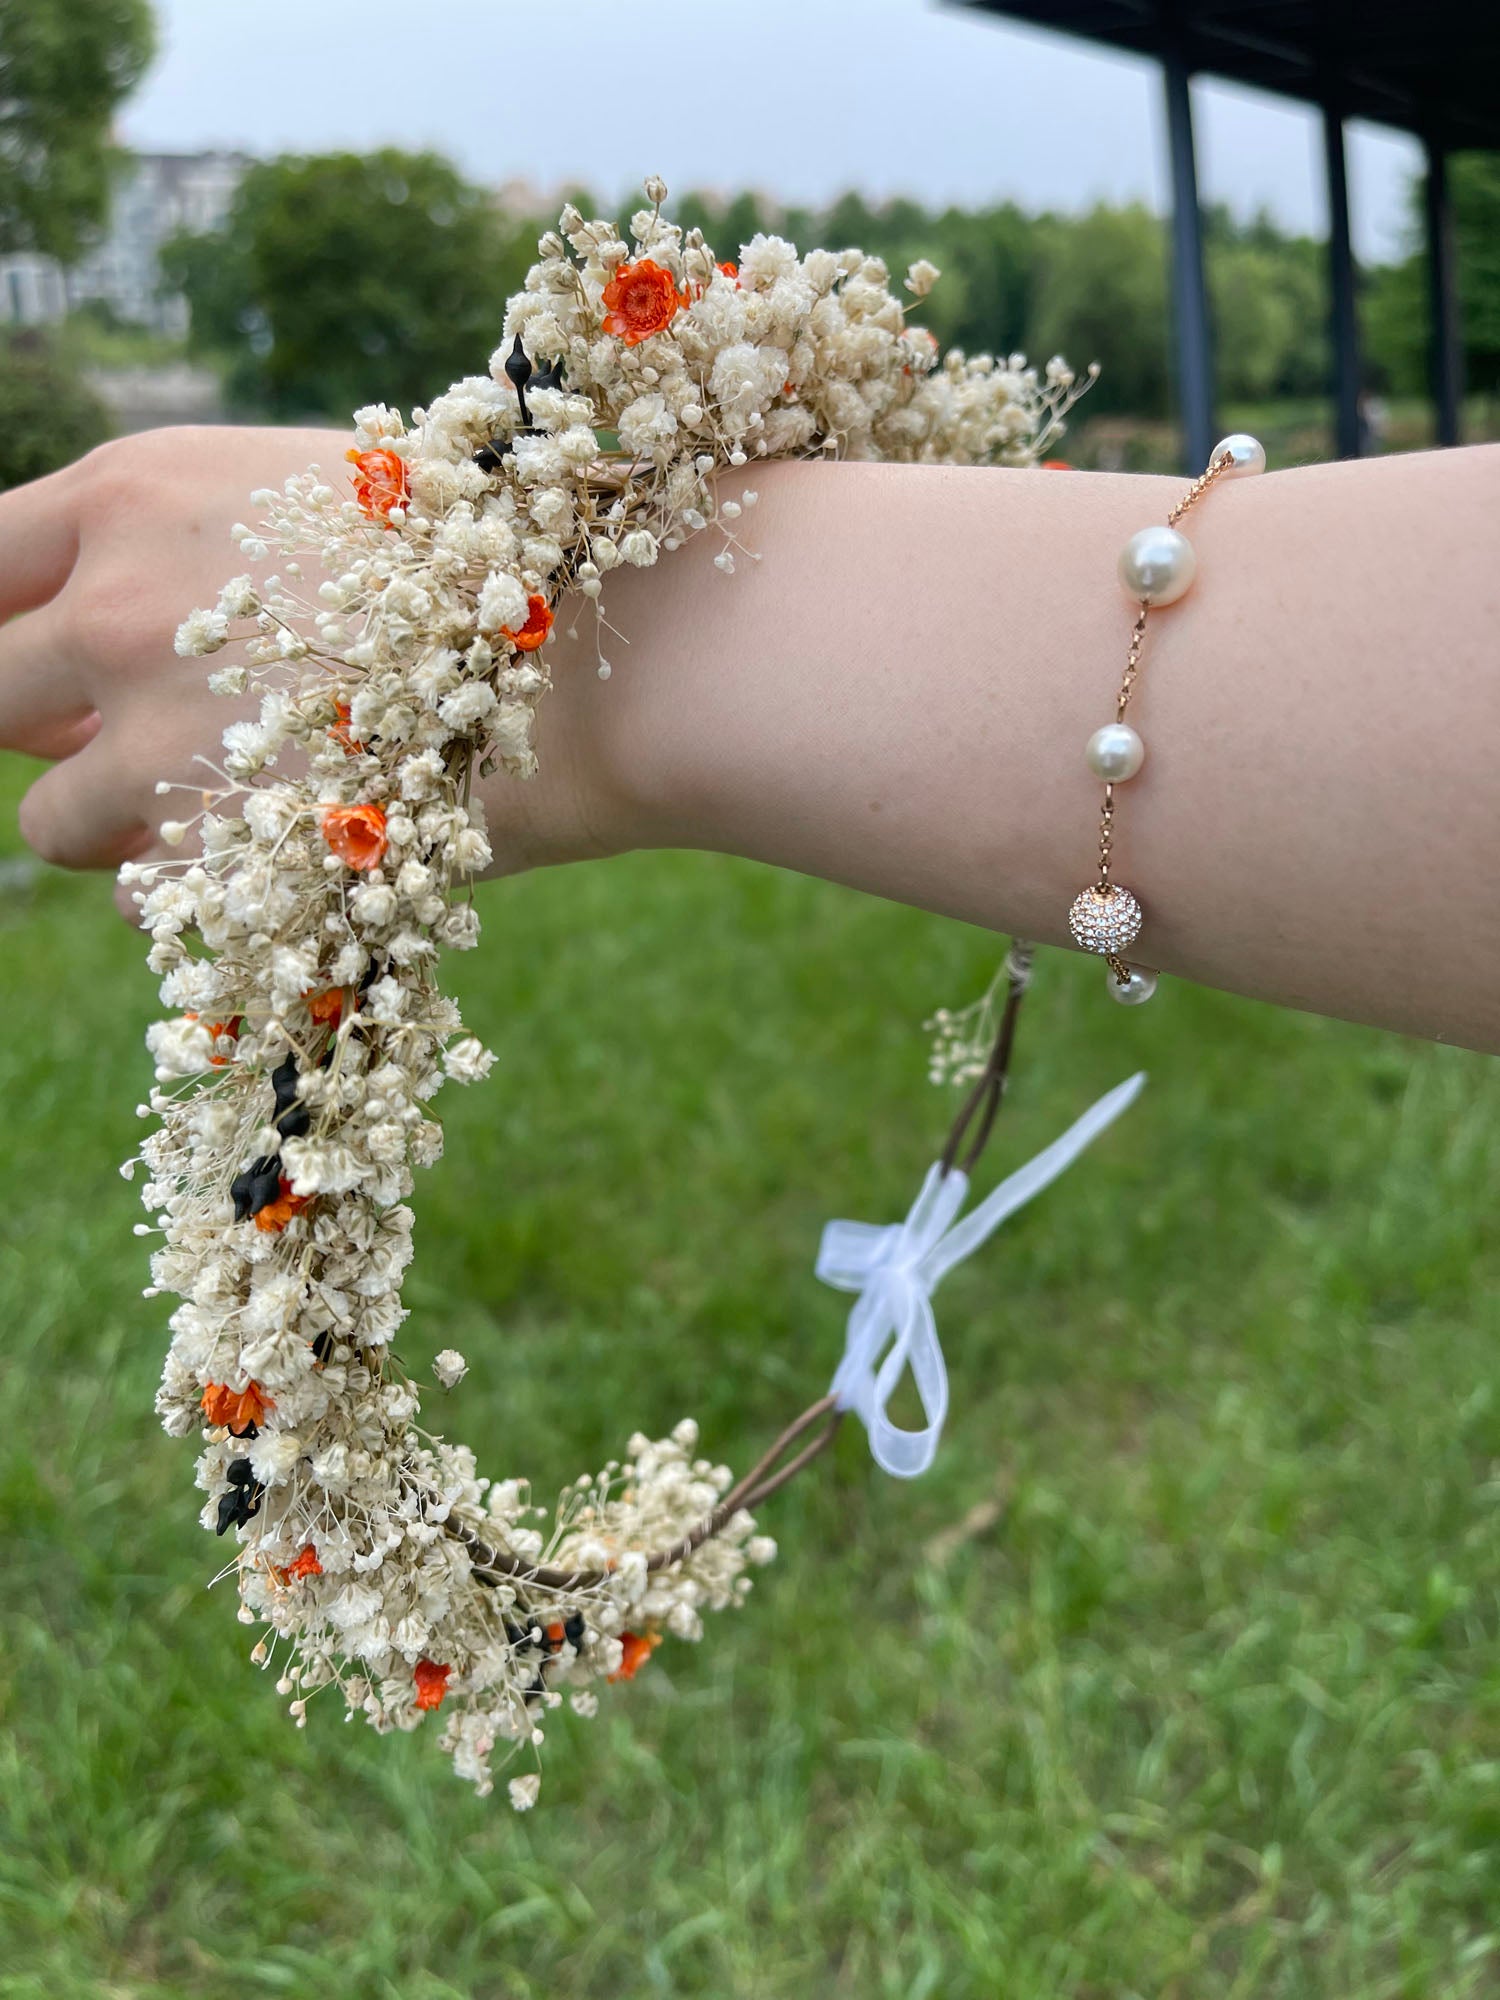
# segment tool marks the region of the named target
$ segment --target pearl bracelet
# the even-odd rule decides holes
[[[1165,525],[1150,525],[1133,534],[1120,554],[1118,572],[1123,590],[1138,606],[1118,694],[1115,720],[1092,733],[1085,750],[1090,770],[1104,782],[1098,841],[1099,865],[1096,880],[1077,895],[1069,909],[1069,927],[1079,947],[1104,957],[1110,970],[1109,992],[1122,1005],[1138,1005],[1150,999],[1157,987],[1157,972],[1127,963],[1123,955],[1143,929],[1144,913],[1136,894],[1112,878],[1116,786],[1136,776],[1146,756],[1142,738],[1125,720],[1139,670],[1149,611],[1178,601],[1192,585],[1196,571],[1196,551],[1175,525],[1216,480],[1261,472],[1267,463],[1263,445],[1247,434],[1232,434],[1215,446],[1206,468],[1172,510]]]

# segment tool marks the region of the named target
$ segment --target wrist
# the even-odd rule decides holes
[[[488,874],[498,876],[538,867],[605,858],[654,843],[648,801],[654,786],[642,765],[642,746],[651,744],[651,731],[637,727],[634,711],[640,705],[642,676],[628,656],[622,671],[600,678],[594,604],[574,593],[557,601],[553,636],[546,653],[551,686],[540,701],[535,719],[536,775],[521,779],[498,769],[475,784],[484,808],[495,858]]]

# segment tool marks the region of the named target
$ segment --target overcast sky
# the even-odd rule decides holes
[[[572,178],[617,196],[657,170],[677,189],[755,187],[791,201],[818,202],[851,186],[875,198],[904,191],[940,203],[1011,197],[1030,207],[1080,208],[1098,199],[1166,202],[1159,80],[1152,66],[930,0],[568,0],[259,0],[252,8],[202,0],[156,0],[162,53],[120,120],[121,138],[141,151],[233,146],[259,153],[394,144],[442,149],[476,180],[530,179],[545,189]],[[1318,125],[1310,110],[1203,82],[1194,86],[1202,192],[1247,214],[1264,205],[1287,225],[1320,233],[1325,226]],[[1356,125],[1349,146],[1355,247],[1367,258],[1400,253],[1406,224],[1405,187],[1419,157],[1412,140]]]

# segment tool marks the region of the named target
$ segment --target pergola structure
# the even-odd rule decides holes
[[[1500,9],[1493,0],[1335,0],[1321,6],[1304,0],[1061,0],[1061,5],[1012,4],[1012,0],[956,0],[956,4],[1081,36],[1093,42],[1157,60],[1162,69],[1172,190],[1172,288],[1180,406],[1188,461],[1203,464],[1216,436],[1211,344],[1189,81],[1201,72],[1314,104],[1322,114],[1330,225],[1329,266],[1336,442],[1340,456],[1357,456],[1361,447],[1360,364],[1344,138],[1345,121],[1354,116],[1410,132],[1423,143],[1427,160],[1425,203],[1431,310],[1432,384],[1439,443],[1459,442],[1462,381],[1453,231],[1445,163],[1451,150],[1500,147]]]

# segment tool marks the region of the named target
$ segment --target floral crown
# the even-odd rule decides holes
[[[527,1765],[508,1785],[518,1809],[534,1802],[546,1715],[563,1701],[591,1715],[598,1683],[631,1679],[663,1638],[698,1639],[704,1613],[740,1603],[774,1548],[751,1511],[828,1439],[844,1408],[884,1423],[868,1352],[744,1480],[700,1454],[692,1421],[569,1485],[550,1514],[517,1477],[482,1477],[472,1452],[422,1428],[418,1390],[391,1353],[412,1246],[412,1172],[438,1159],[443,1133],[428,1107],[444,1081],[477,1082],[493,1064],[438,983],[440,953],[474,946],[479,919],[463,885],[492,858],[474,778],[536,771],[536,715],[550,682],[547,641],[565,593],[598,605],[612,569],[651,566],[694,533],[718,536],[717,567],[733,572],[753,489],[720,499],[718,475],[762,458],[808,456],[955,463],[1035,464],[1081,387],[1066,368],[947,353],[908,320],[879,259],[755,236],[731,263],[663,217],[664,185],[652,180],[629,234],[567,206],[514,299],[488,373],[463,379],[409,421],[381,404],[357,412],[351,481],[313,469],[251,496],[262,522],[232,530],[247,570],[180,626],[177,651],[196,657],[240,645],[210,684],[230,697],[259,692],[258,715],[230,723],[200,815],[162,828],[170,846],[196,831],[192,856],[127,866],[169,1017],[148,1032],[156,1067],[143,1197],[160,1235],[148,1294],[178,1297],[157,1408],[169,1433],[197,1439],[203,1526],[234,1539],[240,1615],[299,1726],[320,1689],[382,1730],[415,1728],[433,1711],[457,1770],[487,1793],[497,1751]],[[861,1290],[861,1244],[844,1241],[819,1266],[828,1281]],[[1005,1064],[961,1062],[989,1126]],[[451,1349],[433,1364],[445,1389],[466,1369]],[[1025,954],[1012,959],[1007,1019],[1025,986]],[[938,274],[917,262],[905,284],[920,299]],[[947,1158],[942,1201],[965,1174]]]

